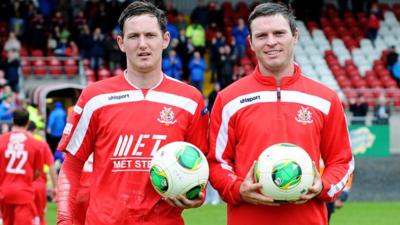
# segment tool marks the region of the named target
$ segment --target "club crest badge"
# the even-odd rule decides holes
[[[312,114],[309,110],[309,108],[307,107],[301,107],[301,109],[297,112],[297,116],[295,118],[296,121],[304,125],[313,123]]]
[[[175,116],[173,110],[172,112],[172,108],[166,107],[164,107],[160,114],[159,118],[157,118],[157,121],[165,125],[165,126],[169,126],[177,122],[174,117]]]

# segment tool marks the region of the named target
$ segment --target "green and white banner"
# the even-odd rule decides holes
[[[373,125],[369,126],[361,125],[350,125],[349,128],[352,150],[353,154],[357,157],[385,157],[390,155],[389,125]]]

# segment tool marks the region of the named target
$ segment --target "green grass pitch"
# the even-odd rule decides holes
[[[346,202],[343,208],[336,211],[333,215],[330,225],[400,225],[400,202]],[[197,209],[184,210],[184,218],[187,225],[225,225],[226,221],[225,204],[221,204],[216,206],[209,205],[205,205]],[[49,225],[56,225],[56,205],[51,202],[48,206],[47,220]]]

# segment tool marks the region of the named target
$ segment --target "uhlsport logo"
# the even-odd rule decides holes
[[[162,111],[160,113],[159,118],[157,118],[157,121],[165,125],[165,126],[169,126],[177,122],[174,117],[175,117],[175,115],[171,108],[167,107],[164,107]]]
[[[119,135],[117,143],[115,149],[111,158],[113,165],[112,172],[141,171],[148,171],[150,167],[151,160],[153,156],[159,148],[162,141],[167,140],[167,135],[153,134],[140,134],[136,136],[133,134],[127,134],[123,135]]]
[[[309,108],[308,107],[304,107],[302,106],[300,110],[297,112],[297,116],[295,118],[296,121],[304,125],[313,123],[312,114],[309,110]]]
[[[252,102],[257,100],[261,100],[261,99],[260,95],[255,95],[257,96],[248,97],[240,99],[240,102],[241,104],[246,103]]]

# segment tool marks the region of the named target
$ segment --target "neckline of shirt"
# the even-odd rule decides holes
[[[164,75],[165,76],[162,72],[160,78],[160,79],[157,84],[156,83],[153,87],[149,88],[141,88],[137,86],[131,82],[127,79],[127,69],[125,69],[123,75],[124,75],[124,79],[125,79],[127,83],[133,87],[138,90],[153,90],[157,88],[161,84],[164,79]]]

